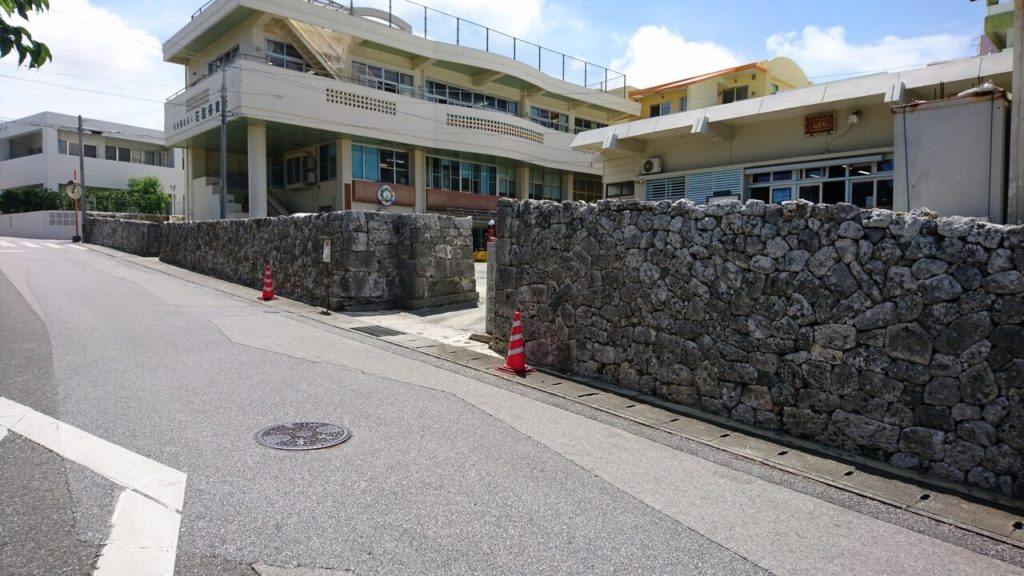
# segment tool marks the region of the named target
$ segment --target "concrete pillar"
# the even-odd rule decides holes
[[[1014,41],[1012,65],[1013,73],[1011,93],[1014,97],[1011,103],[1010,157],[1007,211],[1006,224],[1024,224],[1024,149],[1022,145],[1021,123],[1024,119],[1024,104],[1020,96],[1024,95],[1024,34],[1024,0],[1014,0],[1014,20],[1013,35]]]
[[[520,200],[525,200],[529,198],[530,174],[530,167],[527,165],[521,165],[517,170],[517,194],[516,198]]]
[[[574,177],[573,173],[564,173],[562,180],[562,201],[570,201],[574,199],[573,195]]]
[[[353,174],[352,161],[352,142],[350,138],[342,137],[338,142],[337,148],[339,166],[338,173],[340,181],[337,194],[336,207],[337,210],[344,210],[352,208],[345,205],[345,191],[346,187],[351,187]]]
[[[247,127],[248,184],[249,192],[249,218],[262,218],[267,216],[267,155],[266,126],[260,123],[250,122]]]
[[[415,212],[420,213],[427,213],[427,207],[426,191],[427,185],[427,177],[426,154],[424,149],[416,148],[413,152],[412,158],[414,171],[413,178],[413,182],[415,189]]]

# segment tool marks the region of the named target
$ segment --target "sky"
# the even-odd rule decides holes
[[[964,0],[822,0],[816,2],[761,0],[649,0],[637,2],[599,0],[418,0],[426,6],[625,74],[630,86],[641,88],[782,55],[794,59],[815,84],[853,76],[904,69],[975,55],[985,16],[985,2]],[[207,0],[50,0],[50,12],[31,15],[26,25],[36,39],[49,44],[54,61],[32,71],[9,56],[0,61],[0,122],[47,110],[163,130],[163,101],[184,87],[184,67],[163,62],[161,44],[181,29]],[[363,0],[355,5],[386,6],[388,0]],[[391,0],[397,5],[408,0]]]

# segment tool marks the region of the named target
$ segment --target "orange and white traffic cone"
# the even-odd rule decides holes
[[[267,263],[264,270],[264,282],[262,294],[260,298],[265,301],[269,301],[275,299],[271,272],[271,266]]]
[[[516,311],[514,315],[511,335],[508,344],[508,352],[505,365],[494,367],[500,371],[521,376],[535,371],[536,370],[526,365],[525,354],[525,342],[522,334],[521,319],[520,312]]]

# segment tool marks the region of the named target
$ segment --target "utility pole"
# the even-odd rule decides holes
[[[220,219],[226,219],[227,174],[227,109],[226,86],[226,65],[222,65],[222,82],[220,99],[221,119],[220,146]]]
[[[81,115],[78,115],[78,128],[79,162],[80,183],[81,195],[79,200],[81,213],[80,217],[82,228],[82,236],[74,241],[81,241],[85,234],[86,223],[85,219],[86,211],[86,192],[84,162],[83,122]]]

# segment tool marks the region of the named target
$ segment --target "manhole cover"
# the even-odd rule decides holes
[[[350,328],[353,330],[376,337],[386,337],[402,335],[406,333],[382,326],[375,326],[363,326]]]
[[[346,428],[332,424],[312,422],[297,422],[299,423],[281,424],[269,427],[258,432],[255,436],[256,442],[271,448],[286,450],[309,450],[323,448],[336,445],[347,441],[351,436],[351,432]]]

